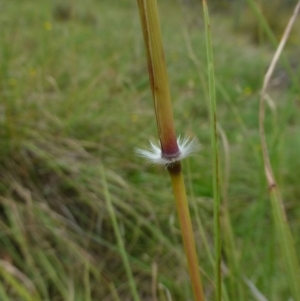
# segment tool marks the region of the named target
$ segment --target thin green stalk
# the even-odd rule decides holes
[[[242,275],[240,266],[239,261],[239,257],[237,253],[236,245],[231,221],[230,214],[228,199],[228,192],[230,173],[230,146],[225,132],[219,124],[218,128],[220,135],[224,151],[224,163],[223,167],[222,188],[222,227],[224,235],[224,247],[230,271],[230,278],[231,290],[232,296],[234,300],[244,300],[244,293],[241,281]],[[223,285],[223,292],[225,288]]]
[[[218,147],[217,120],[216,105],[215,86],[214,65],[212,45],[209,15],[206,0],[203,0],[203,6],[205,26],[207,55],[208,69],[209,93],[211,132],[212,155],[213,173],[213,185],[214,207],[214,234],[215,256],[215,301],[221,301],[222,295],[222,289],[221,282],[222,284],[221,273],[221,241],[220,218],[220,198],[219,175],[219,162]]]
[[[120,231],[115,213],[109,192],[106,178],[104,169],[101,165],[101,171],[104,191],[104,195],[106,200],[107,208],[112,224],[117,241],[118,246],[123,262],[128,279],[132,295],[134,301],[140,301],[140,300],[134,279],[128,258]]]
[[[113,282],[111,282],[110,284],[109,282],[109,287],[112,293],[113,300],[116,301],[121,301],[118,294]]]
[[[188,186],[191,201],[193,205],[193,208],[195,212],[196,220],[197,224],[204,247],[205,250],[207,254],[209,261],[212,266],[214,266],[214,259],[213,254],[210,249],[210,248],[205,232],[204,226],[201,220],[200,213],[196,202],[194,198],[194,194],[193,189],[191,183],[191,175],[190,164],[190,160],[187,160],[187,168],[188,178],[189,188]]]
[[[195,211],[197,224],[200,232],[200,236],[201,236],[203,240],[204,248],[206,251],[208,255],[210,262],[213,267],[215,266],[215,263],[213,254],[210,250],[205,233],[203,224],[202,224],[198,208],[195,201],[191,201],[194,205],[194,209]],[[187,32],[189,31],[185,30],[184,35],[186,43],[188,53],[191,60],[195,66],[198,72],[199,76],[201,82],[205,82],[202,76],[202,65],[198,59],[193,48]],[[229,301],[229,298],[226,286],[224,285],[224,281],[222,281],[222,292],[223,300],[225,301]],[[189,181],[188,181],[190,185],[189,184],[190,193],[193,200],[194,198],[193,193],[193,189],[191,184],[190,173],[190,165],[188,160],[188,169]],[[243,123],[235,107],[234,108],[236,111],[237,119],[242,123]],[[229,102],[230,102],[230,97],[227,95],[225,90],[223,88],[223,91]],[[208,92],[204,94],[206,95],[208,99]],[[223,219],[226,219],[225,215]],[[222,138],[222,134],[221,132],[221,136]],[[227,190],[227,188],[224,189]]]
[[[190,162],[188,159],[187,163],[188,175],[189,191],[190,196],[191,194],[191,201],[193,205],[194,213],[195,211],[197,225],[200,233],[200,237],[202,238],[203,245],[209,259],[210,264],[214,267],[215,263],[214,259],[213,252],[211,252],[207,238],[205,232],[204,226],[201,220],[200,213],[196,202],[194,198],[193,188],[191,182],[191,177]],[[222,286],[223,290],[222,293],[223,299],[224,301],[228,301],[230,300],[228,294],[227,289],[225,286],[223,280],[222,282]]]
[[[270,40],[272,44],[276,46],[277,44],[278,43],[276,38],[268,24],[261,10],[261,9],[257,3],[257,1],[251,0],[247,0],[250,6],[257,18],[260,26],[259,31],[260,29],[260,33],[261,33],[265,32]],[[261,34],[260,35],[261,37]]]
[[[278,40],[269,25],[262,11],[255,0],[247,0],[250,6],[258,20],[260,27],[261,25],[261,30],[266,34],[271,43],[276,48],[278,44]],[[291,67],[288,59],[286,55],[282,55],[282,62],[292,83],[295,87],[299,87],[299,82],[298,77],[293,71]]]

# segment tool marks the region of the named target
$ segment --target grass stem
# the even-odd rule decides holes
[[[181,227],[182,234],[192,285],[195,301],[204,301],[204,295],[202,287],[201,279],[191,221],[186,193],[181,166],[180,157],[183,153],[179,146],[181,140],[176,138],[170,94],[169,86],[161,36],[158,13],[157,4],[155,0],[138,0],[139,9],[146,51],[147,56],[149,77],[153,96],[154,106],[161,148],[160,158],[170,159],[170,164],[166,163],[171,179],[178,214]],[[187,139],[183,144],[186,145]]]
[[[204,295],[202,287],[197,256],[195,243],[192,226],[189,210],[188,203],[184,181],[183,176],[181,169],[180,162],[177,163],[178,166],[174,168],[174,166],[168,168],[171,179],[174,194],[182,235],[185,251],[188,263],[189,272],[191,279],[195,300],[200,301],[204,300]]]
[[[207,4],[205,0],[203,0],[203,6],[205,26],[207,55],[208,71],[209,91],[209,95],[211,130],[212,157],[213,171],[213,185],[214,207],[214,235],[215,257],[215,301],[221,301],[222,295],[222,289],[221,282],[222,284],[221,273],[221,245],[220,214],[221,216],[220,206],[219,167],[218,143],[217,122],[216,105],[215,86],[214,65],[212,45],[209,16]]]

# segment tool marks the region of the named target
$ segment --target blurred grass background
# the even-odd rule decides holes
[[[0,196],[1,203],[0,300],[87,300],[132,300],[120,253],[106,207],[104,187],[106,181],[141,299],[146,300],[191,300],[192,296],[183,253],[180,233],[168,177],[163,168],[148,165],[134,154],[133,148],[146,146],[149,139],[156,140],[157,135],[137,5],[135,1],[43,1],[43,5],[30,1],[1,1],[0,74]],[[210,2],[217,86],[218,120],[230,149],[220,142],[223,176],[229,178],[228,189],[224,182],[224,196],[228,201],[236,245],[235,254],[242,269],[235,279],[244,288],[244,300],[257,300],[244,281],[245,276],[270,300],[288,300],[289,292],[273,227],[267,188],[263,169],[258,129],[258,105],[263,76],[292,10],[294,1],[252,1],[222,1]],[[195,136],[203,146],[199,155],[184,162],[196,235],[205,291],[208,301],[213,292],[213,274],[196,221],[196,206],[212,251],[212,192],[205,43],[201,3],[196,1],[166,1],[159,1],[160,16],[177,130],[179,134]],[[272,82],[266,125],[266,129],[272,163],[281,188],[290,224],[299,249],[300,213],[298,202],[300,196],[299,73],[299,21],[291,36],[281,64]],[[228,258],[224,251],[224,278],[231,300],[237,300],[229,280]],[[258,7],[269,29],[268,34],[253,7]],[[226,173],[224,167],[226,154],[229,158],[230,174]],[[105,180],[101,171],[103,167],[105,171]]]

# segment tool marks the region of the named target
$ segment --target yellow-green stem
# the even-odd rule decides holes
[[[147,57],[149,77],[153,96],[156,117],[161,147],[162,156],[166,158],[176,158],[179,154],[179,150],[176,137],[167,73],[166,66],[164,58],[162,40],[158,15],[157,4],[155,0],[137,0],[138,2],[141,21]],[[204,301],[204,296],[201,281],[200,274],[190,216],[180,161],[167,166],[170,174],[179,218],[181,227],[182,234],[194,295],[196,301]]]
[[[197,257],[196,248],[191,221],[188,204],[183,176],[181,169],[180,162],[173,164],[178,166],[169,167],[168,170],[171,178],[172,186],[176,203],[177,211],[179,219],[183,240],[186,255],[188,263],[188,267],[191,279],[193,289],[194,297],[196,301],[204,301],[204,295],[202,286],[199,266]]]

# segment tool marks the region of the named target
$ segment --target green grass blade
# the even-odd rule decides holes
[[[11,300],[9,296],[7,294],[4,287],[3,283],[1,283],[0,286],[0,300],[5,301],[9,301]]]
[[[85,301],[91,301],[91,294],[90,277],[90,265],[88,261],[86,261],[84,269],[84,291]]]
[[[113,206],[106,179],[104,168],[101,165],[101,170],[104,192],[105,198],[106,200],[107,208],[112,224],[117,241],[117,242],[121,255],[128,279],[131,291],[134,301],[140,301],[134,278],[132,272],[127,254],[118,224],[118,223]]]
[[[275,224],[276,231],[278,236],[278,240],[280,244],[281,250],[286,267],[287,275],[289,284],[292,294],[294,301],[300,301],[300,285],[299,287],[300,279],[300,268],[292,234],[286,217],[283,204],[277,187],[276,187],[270,191],[270,196]]]
[[[62,279],[67,279],[64,275],[63,269],[59,261],[54,257],[56,256],[50,256],[43,251],[43,250],[40,249],[36,251],[36,257],[40,264],[46,272],[46,277],[49,277],[49,279],[55,286],[55,287],[64,299],[68,300],[68,291],[67,287],[65,283],[63,283]]]
[[[216,102],[215,85],[214,64],[212,44],[210,26],[209,14],[207,4],[205,0],[203,0],[203,6],[205,26],[206,40],[207,57],[208,69],[209,93],[211,132],[212,155],[213,169],[213,184],[214,206],[214,232],[215,254],[215,301],[221,301],[222,291],[221,285],[222,281],[221,276],[221,244],[220,221],[220,198],[219,175],[219,157],[218,153],[217,130],[217,121]]]
[[[30,292],[30,289],[25,286],[27,285],[23,285],[22,280],[17,279],[14,274],[19,274],[20,276],[18,277],[24,278],[23,281],[28,282],[28,279],[25,279],[25,275],[22,275],[18,270],[14,271],[14,268],[8,266],[5,268],[6,263],[2,263],[0,266],[0,274],[1,278],[4,278],[5,280],[20,297],[25,301],[40,301],[41,299],[37,296],[35,292]],[[31,287],[33,283],[28,283]],[[33,290],[34,288],[32,287]]]

